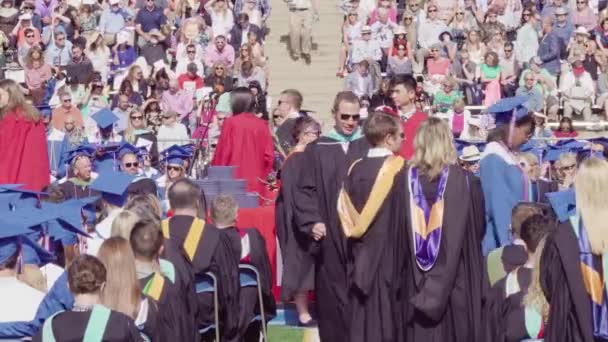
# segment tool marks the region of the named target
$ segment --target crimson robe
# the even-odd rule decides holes
[[[0,184],[12,183],[23,184],[25,189],[39,191],[50,184],[50,168],[47,150],[46,133],[45,125],[40,121],[30,121],[25,119],[20,110],[8,112],[0,122]]]
[[[272,172],[274,153],[273,141],[271,135],[270,129],[265,121],[257,117],[251,113],[242,113],[225,119],[217,145],[212,163],[213,166],[238,166],[235,172],[236,178],[247,179],[247,190],[256,192],[262,196],[267,197],[268,190],[265,184],[261,180],[265,181],[268,174]]]
[[[421,124],[427,119],[427,115],[424,112],[416,111],[406,122],[402,123],[402,127],[404,135],[404,139],[402,143],[401,148],[399,155],[403,157],[404,159],[409,160],[413,157],[414,153],[414,139],[417,131]]]

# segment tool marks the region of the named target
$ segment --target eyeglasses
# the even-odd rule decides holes
[[[189,50],[188,49],[187,54],[195,54],[196,52],[197,51]]]
[[[347,114],[341,114],[340,117],[340,119],[344,121],[349,121],[347,120],[352,119],[354,121],[359,121],[360,119],[360,115],[358,114],[351,115]]]
[[[430,13],[437,12],[437,9],[428,9],[429,14]]]
[[[34,38],[34,35],[32,34],[28,35],[26,35],[26,38]]]
[[[273,115],[273,119],[279,119],[280,117],[280,115]]]
[[[68,103],[72,102],[72,99],[64,99],[63,101],[64,103]]]
[[[464,12],[457,12],[456,15],[464,15]]]
[[[27,6],[22,9],[26,10],[34,10],[34,7]]]
[[[404,17],[404,20],[411,20],[414,18],[410,17]]]
[[[170,171],[181,171],[182,169],[181,167],[175,166],[167,166],[167,170]]]
[[[524,17],[529,16],[527,17],[531,16],[531,13],[523,13],[523,14]]]
[[[222,67],[216,67],[215,70],[226,70]]]
[[[139,163],[137,162],[133,162],[131,163],[124,163],[124,165],[126,168],[139,167]]]
[[[506,53],[510,53],[514,50],[510,49],[505,49],[504,52]]]
[[[139,116],[131,116],[131,120],[143,120],[143,117],[145,116],[141,115]]]

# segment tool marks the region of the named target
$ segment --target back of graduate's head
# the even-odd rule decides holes
[[[608,161],[594,157],[583,161],[575,177],[574,187],[576,199],[576,207],[582,219],[583,224],[589,238],[589,242],[593,253],[600,256],[608,245],[608,227],[605,222],[608,222],[608,210],[606,210],[606,195],[608,192]]]
[[[514,239],[521,238],[521,231],[522,223],[528,218],[534,215],[543,214],[543,210],[539,207],[533,203],[529,202],[518,203],[512,210],[511,223],[511,232]]]
[[[152,261],[158,258],[161,252],[164,240],[161,229],[157,222],[153,221],[147,221],[141,220],[135,224],[131,232],[129,241],[135,257],[137,259],[147,261]]]
[[[238,87],[230,92],[230,101],[232,112],[235,115],[242,113],[253,113],[255,106],[255,97],[249,88],[245,87]]]
[[[364,131],[365,136],[369,143],[374,147],[382,147],[387,148],[393,152],[398,152],[401,147],[403,131],[399,122],[394,116],[382,112],[372,113],[369,119],[365,122]]]
[[[441,119],[434,117],[428,117],[421,125],[418,129],[414,139],[414,146],[415,152],[410,164],[418,168],[419,172],[432,179],[436,178],[446,166],[455,164],[457,161],[457,153],[453,141],[453,136],[448,124]]]
[[[106,280],[106,268],[100,260],[93,256],[85,254],[77,257],[73,260],[68,269],[68,282],[70,290],[74,295],[87,294],[95,294],[100,292],[102,287]]]
[[[225,194],[220,194],[212,201],[211,210],[211,216],[214,224],[219,228],[225,228],[229,227],[234,226],[237,218],[238,209],[238,205],[232,196]]]
[[[521,225],[521,229],[520,236],[524,242],[529,253],[534,253],[539,245],[541,241],[554,227],[554,223],[542,214],[533,214],[533,215],[524,220]]]
[[[168,196],[171,208],[175,211],[176,210],[192,209],[197,210],[199,209],[199,205],[201,190],[195,182],[187,178],[183,178],[178,180],[169,187]]]

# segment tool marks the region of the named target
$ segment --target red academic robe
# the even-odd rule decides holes
[[[274,153],[273,141],[271,135],[267,122],[250,113],[243,113],[228,118],[224,121],[212,163],[213,166],[238,166],[235,173],[237,178],[246,179],[248,190],[258,192],[261,196],[266,197],[268,192],[266,185],[260,180],[265,181],[268,174],[272,172]]]
[[[427,116],[424,112],[416,111],[406,122],[402,123],[402,127],[404,134],[404,139],[401,146],[400,154],[404,159],[409,160],[413,157],[414,153],[414,139],[417,131],[422,122],[426,120]]]
[[[0,184],[12,183],[23,184],[25,189],[39,191],[50,184],[50,167],[48,158],[45,125],[41,122],[34,122],[24,119],[20,111],[13,111],[6,114],[4,118],[0,121]]]

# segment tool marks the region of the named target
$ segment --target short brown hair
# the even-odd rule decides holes
[[[360,104],[359,98],[351,91],[342,91],[338,93],[337,93],[334,100],[332,108],[332,113],[337,113],[340,103],[345,102],[356,104]]]
[[[232,196],[225,194],[220,194],[212,201],[211,210],[211,214],[214,224],[219,225],[229,225],[233,223],[236,219],[238,210],[238,205]]]
[[[394,116],[381,112],[377,112],[372,114],[370,118],[365,122],[364,128],[364,132],[365,136],[369,143],[373,146],[378,146],[384,139],[388,135],[392,135],[396,134],[399,130],[399,123]]]
[[[511,224],[511,231],[515,236],[520,237],[522,223],[528,218],[534,215],[543,214],[543,211],[540,207],[536,206],[532,203],[519,203],[512,209]]]
[[[102,285],[106,280],[106,268],[100,260],[93,256],[85,254],[79,256],[74,259],[68,269],[68,281],[70,290],[74,295],[83,294],[90,294],[100,291]]]
[[[281,95],[286,95],[289,97],[292,104],[297,110],[300,110],[303,102],[303,97],[301,93],[301,92],[296,89],[286,89],[281,92]]]
[[[154,221],[145,221],[141,220],[135,224],[131,232],[129,240],[131,247],[136,258],[142,258],[151,261],[158,257],[159,252],[164,240],[162,232],[158,223]]]

